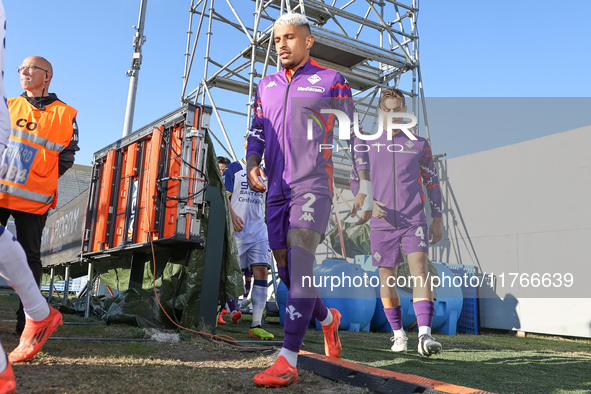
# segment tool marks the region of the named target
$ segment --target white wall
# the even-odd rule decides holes
[[[439,162],[439,169],[444,205],[444,239],[436,246],[431,248],[431,258],[435,261],[474,265],[487,275],[494,274],[496,286],[486,286],[480,289],[480,320],[483,327],[507,329],[562,335],[591,337],[591,259],[587,245],[591,242],[591,154],[591,126],[590,126],[516,144]],[[559,274],[572,273],[573,287],[560,286],[556,277],[551,278],[554,282],[547,288],[520,285],[519,280],[535,273],[540,274]],[[502,273],[505,277],[505,288],[499,286]],[[518,275],[516,283],[511,287],[512,274]]]

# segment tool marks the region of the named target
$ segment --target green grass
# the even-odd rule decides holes
[[[251,377],[269,365],[273,361],[259,352],[241,352],[230,346],[212,343],[195,334],[182,331],[180,343],[134,342],[83,342],[68,340],[49,340],[40,354],[31,361],[14,365],[20,392],[181,392],[270,392],[253,386]],[[417,334],[409,331],[409,353],[395,354],[390,352],[389,334],[357,332],[340,332],[343,348],[342,359],[405,374],[412,374],[450,383],[498,393],[591,393],[591,339],[571,339],[529,335],[525,338],[517,338],[514,333],[486,330],[481,336],[461,334],[455,336],[435,335],[443,344],[443,354],[430,358],[420,358],[416,350]],[[60,327],[54,337],[142,339],[145,332],[140,328],[117,324],[107,325],[95,318],[86,319],[80,316],[64,315],[65,326]],[[12,335],[17,298],[0,291],[0,336],[5,350],[9,351],[18,344],[18,338]],[[283,392],[360,392],[343,384],[333,383],[306,371],[301,371],[300,381]],[[239,341],[250,341],[248,334],[250,316],[245,314],[239,325],[233,325],[226,316],[227,325],[217,327],[216,334],[230,336]],[[303,350],[323,354],[323,336],[321,331],[309,329],[305,338]],[[279,341],[283,339],[283,327],[278,324],[276,318],[269,318],[265,330],[273,333]],[[267,343],[260,341],[261,348],[268,348]]]
[[[434,335],[442,343],[444,352],[431,358],[421,358],[416,351],[418,341],[416,333],[409,331],[409,352],[402,354],[395,354],[390,351],[389,333],[340,332],[343,348],[342,359],[400,373],[418,375],[432,379],[483,390],[502,393],[591,393],[591,341],[587,339],[566,340],[541,336],[529,336],[521,339],[513,333],[501,332],[497,330],[485,330],[483,335],[458,334],[454,336]],[[303,350],[323,354],[323,337],[321,331],[309,329],[305,339]],[[228,325],[218,327],[218,332],[243,340],[247,339],[245,327]],[[275,334],[278,339],[282,338],[282,327],[277,324],[267,324],[264,328]]]

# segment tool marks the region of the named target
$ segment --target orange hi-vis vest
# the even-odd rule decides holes
[[[59,173],[59,155],[70,143],[73,136],[73,121],[77,113],[75,109],[57,100],[46,106],[45,110],[38,109],[32,105],[23,97],[8,98],[8,103],[11,120],[11,133],[0,168],[0,207],[35,214],[45,214],[50,208],[55,208],[57,201],[57,193]]]

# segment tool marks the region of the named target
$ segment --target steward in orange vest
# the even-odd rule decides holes
[[[50,94],[41,98],[31,98],[25,95],[8,99],[12,130],[3,160],[0,166],[0,207],[35,214],[43,214],[57,205],[58,178],[73,164],[73,153],[78,149],[77,145],[78,135],[75,119],[77,111],[59,100],[55,94]],[[71,163],[61,163],[60,156],[69,146],[67,153],[71,152]],[[70,147],[73,142],[75,151]]]
[[[59,100],[55,94],[47,92],[53,76],[53,69],[51,63],[41,56],[31,56],[24,59],[22,63],[17,69],[21,85],[25,92],[19,97],[8,99],[9,110],[11,117],[8,143],[0,164],[0,221],[5,223],[12,215],[18,240],[26,254],[29,267],[37,284],[40,285],[43,269],[40,250],[43,229],[45,225],[49,208],[56,206],[57,198],[58,178],[73,166],[75,153],[78,149],[78,129],[76,121],[77,111]],[[26,321],[22,303],[18,310],[15,334],[22,334]]]

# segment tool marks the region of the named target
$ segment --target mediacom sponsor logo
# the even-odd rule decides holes
[[[301,87],[298,87],[297,91],[302,91],[319,93],[323,93],[325,92],[325,88],[323,87],[312,87],[314,86],[305,87],[299,86]]]

